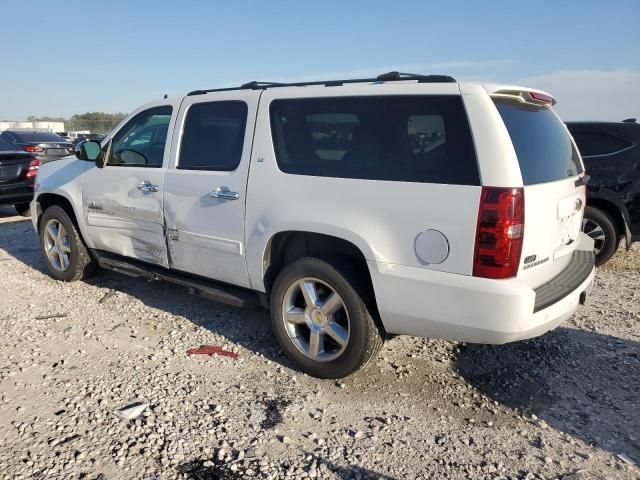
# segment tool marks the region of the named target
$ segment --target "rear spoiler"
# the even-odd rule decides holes
[[[489,94],[492,97],[515,99],[521,102],[538,105],[555,105],[557,102],[553,96],[546,92],[539,90],[522,87],[497,85],[483,85],[485,89]]]
[[[526,90],[519,91],[515,90],[500,90],[491,94],[492,97],[515,99],[517,99],[523,103],[528,103],[538,105],[554,105],[558,102],[552,96],[543,93]]]

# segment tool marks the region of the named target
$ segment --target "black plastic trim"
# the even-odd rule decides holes
[[[97,260],[100,267],[134,277],[143,277],[149,280],[162,280],[188,288],[203,297],[216,301],[238,307],[252,307],[265,305],[258,292],[191,274],[175,270],[98,250],[92,250],[92,254]]]
[[[546,284],[542,285],[534,290],[536,294],[534,308],[534,313],[544,309],[554,304],[567,296],[579,287],[590,275],[595,265],[595,256],[593,251],[576,250],[572,255],[571,261],[563,271]]]

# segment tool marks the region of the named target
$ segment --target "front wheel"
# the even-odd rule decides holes
[[[587,206],[584,213],[582,231],[594,240],[594,253],[596,257],[596,266],[604,265],[614,254],[618,247],[620,238],[618,236],[614,221],[607,213],[594,207]]]
[[[51,206],[45,210],[40,221],[40,227],[39,232],[42,255],[50,275],[55,279],[67,282],[76,281],[88,277],[95,268],[95,262],[90,255],[81,238],[74,224],[66,212],[58,206]]]
[[[297,260],[283,269],[276,279],[271,294],[271,315],[273,329],[280,345],[289,358],[306,373],[319,378],[342,378],[365,366],[378,352],[383,342],[382,334],[375,322],[370,289],[349,262],[329,262],[315,257],[306,257]]]

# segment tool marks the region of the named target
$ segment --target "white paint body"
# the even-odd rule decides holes
[[[523,187],[522,175],[509,134],[489,95],[500,87],[466,83],[420,84],[412,82],[390,82],[382,84],[350,84],[339,87],[312,86],[218,92],[153,102],[135,111],[104,140],[104,145],[130,117],[153,106],[173,105],[162,168],[110,167],[100,169],[89,162],[69,159],[42,165],[32,209],[35,227],[40,212],[38,198],[44,193],[55,193],[70,200],[87,246],[259,291],[265,292],[265,256],[270,240],[279,232],[294,231],[321,233],[343,239],[358,247],[367,261],[382,322],[387,332],[486,343],[502,343],[539,335],[561,323],[576,310],[580,294],[589,288],[595,272],[573,293],[547,308],[533,314],[534,288],[551,280],[565,268],[575,248],[590,250],[593,246],[579,233],[582,211],[570,210],[578,197],[584,199],[584,187],[575,187],[576,177],[545,184],[525,186],[525,233],[519,275],[503,281],[472,277],[474,249],[481,186],[448,185],[294,175],[281,172],[276,162],[268,109],[273,100],[289,98],[382,95],[461,95],[472,131],[482,186]],[[249,106],[242,158],[239,167],[231,172],[180,170],[176,165],[186,112],[193,103],[240,99]],[[427,263],[416,253],[416,239],[421,233],[432,229],[442,233],[447,243],[443,261]],[[209,193],[223,187],[239,194],[238,200],[229,201],[211,198]],[[532,254],[553,259],[540,266],[523,270],[523,259]],[[158,185],[158,192],[144,194],[135,188],[141,181]],[[90,206],[99,202],[102,212]],[[577,240],[563,247],[566,239]]]

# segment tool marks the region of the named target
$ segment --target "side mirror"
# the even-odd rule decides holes
[[[94,161],[98,160],[101,154],[101,146],[99,142],[87,140],[78,142],[75,147],[75,153],[77,158],[81,160],[90,161]]]

